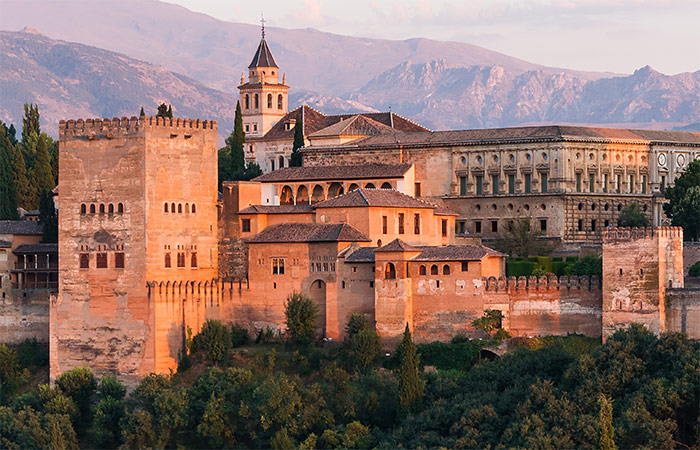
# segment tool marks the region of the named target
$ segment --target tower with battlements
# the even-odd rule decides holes
[[[175,368],[182,341],[183,313],[172,305],[161,305],[148,300],[147,282],[163,281],[181,287],[217,278],[217,125],[215,121],[142,117],[61,121],[59,127],[60,170],[59,175],[61,210],[59,226],[59,290],[50,307],[51,378],[74,367],[87,365],[97,372],[112,372],[124,379]]]

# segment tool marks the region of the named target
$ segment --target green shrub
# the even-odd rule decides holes
[[[552,262],[559,262],[563,261],[563,258],[561,257],[553,257],[551,258]]]
[[[312,300],[297,292],[293,292],[287,299],[285,306],[286,325],[289,336],[292,342],[298,345],[307,345],[313,342],[316,335],[318,312],[318,307],[314,304]]]
[[[97,386],[97,381],[92,371],[85,367],[78,367],[63,373],[56,378],[56,384],[64,394],[70,397],[79,408],[81,416],[81,420],[87,420],[90,411],[91,397],[95,393]]]
[[[126,387],[115,378],[114,375],[104,375],[101,379],[98,387],[98,391],[101,398],[111,397],[117,400],[120,400],[124,398],[126,394]]]
[[[574,263],[578,261],[579,259],[579,257],[577,256],[567,256],[566,258],[566,262],[569,263]]]
[[[499,310],[486,309],[482,317],[472,321],[472,326],[477,329],[484,331],[490,335],[495,331],[501,328],[502,324],[503,315],[501,311]]]
[[[689,268],[688,276],[693,277],[700,277],[700,261],[698,261]]]
[[[249,343],[250,341],[250,336],[248,330],[244,327],[238,324],[233,324],[231,327],[231,343],[233,347],[240,347]]]
[[[565,274],[565,270],[567,265],[567,263],[562,261],[554,261],[553,259],[552,264],[552,268],[551,272],[558,276],[561,276]]]
[[[369,326],[366,315],[361,313],[353,313],[349,318],[345,326],[345,330],[348,338],[350,338],[364,329],[368,328]]]
[[[352,348],[354,356],[355,365],[360,371],[364,371],[371,367],[374,362],[377,358],[381,349],[381,343],[379,335],[375,331],[368,328],[364,328],[352,336]]]
[[[548,273],[552,272],[552,262],[550,257],[544,256],[538,256],[537,259],[537,264],[546,272],[544,273]]]
[[[588,276],[595,275],[602,276],[602,257],[598,255],[590,254],[584,256],[576,261],[568,264],[565,268],[565,272],[567,275]],[[567,263],[569,262],[567,257]]]
[[[420,360],[423,365],[435,366],[439,370],[457,370],[466,371],[478,360],[479,354],[481,348],[481,344],[478,340],[447,344],[440,342],[434,342],[426,344],[418,344],[417,348],[420,355]]]
[[[192,347],[193,351],[204,351],[209,361],[217,365],[223,361],[226,357],[231,344],[231,338],[230,333],[226,326],[217,320],[207,320],[198,335],[194,337]]]
[[[530,276],[535,268],[536,263],[531,261],[506,261],[506,276],[510,277],[511,276],[517,277],[524,276]]]

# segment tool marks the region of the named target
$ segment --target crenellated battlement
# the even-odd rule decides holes
[[[664,227],[628,228],[607,228],[602,231],[603,244],[609,244],[619,242],[623,242],[646,239],[653,239],[655,236],[683,240],[683,229],[680,227],[676,227],[662,226]]]
[[[152,117],[147,116],[133,117],[111,118],[80,119],[60,120],[59,125],[59,137],[87,137],[91,139],[99,135],[109,138],[116,136],[134,135],[140,130],[146,128],[164,128],[181,131],[194,130],[217,130],[217,121],[196,119]]]
[[[566,290],[571,291],[575,290],[586,291],[601,290],[600,279],[596,274],[592,276],[573,276],[569,277],[565,276],[558,277],[554,276],[549,277],[545,276],[538,277],[534,276],[527,277],[523,276],[519,277],[497,277],[481,278],[485,285],[486,291],[494,292],[515,291],[547,291]]]

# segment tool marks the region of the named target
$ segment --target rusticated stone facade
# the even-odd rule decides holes
[[[217,248],[216,185],[217,164],[216,151],[217,127],[214,121],[134,117],[119,119],[61,121],[59,131],[61,206],[59,218],[59,294],[52,300],[50,324],[51,378],[76,366],[88,365],[97,372],[112,371],[123,378],[136,377],[152,372],[164,372],[175,366],[182,339],[183,315],[177,310],[150,301],[145,282],[162,280],[170,284],[197,283],[216,278],[218,273]]]

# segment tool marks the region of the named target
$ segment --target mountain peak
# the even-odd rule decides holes
[[[38,35],[43,36],[43,34],[38,30],[34,28],[27,26],[24,27],[24,28],[19,31],[22,33],[24,33]]]

